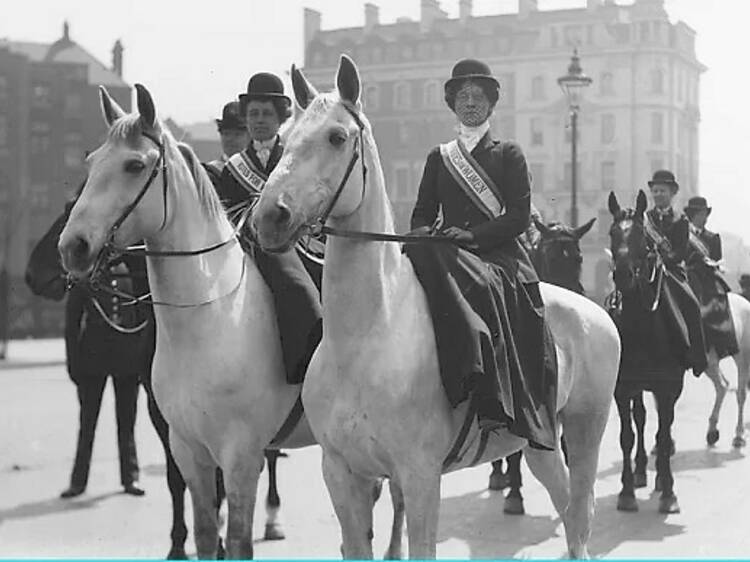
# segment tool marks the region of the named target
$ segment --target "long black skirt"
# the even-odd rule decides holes
[[[425,290],[434,327],[442,382],[449,401],[454,408],[475,392],[479,394],[479,413],[507,422],[509,431],[528,440],[536,448],[555,449],[556,440],[557,361],[553,339],[545,321],[543,304],[537,283],[524,284],[498,264],[485,262],[475,254],[451,245],[408,245],[405,252],[412,262],[417,276]]]
[[[729,309],[728,294],[731,290],[718,272],[706,267],[700,267],[688,269],[688,281],[690,286],[699,302],[705,338],[706,347],[709,351],[713,347],[720,359],[726,357],[734,355],[739,351],[733,320]]]

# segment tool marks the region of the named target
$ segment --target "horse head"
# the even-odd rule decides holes
[[[105,142],[87,156],[86,163],[88,172],[86,181],[60,237],[58,247],[64,268],[76,278],[84,278],[92,274],[108,250],[151,238],[167,226],[169,201],[174,204],[175,190],[168,190],[168,185],[198,175],[201,167],[191,149],[176,142],[168,130],[156,117],[156,111],[152,97],[144,86],[137,84],[137,111],[128,115],[110,96],[104,87],[100,87],[100,100],[103,117],[109,129]]]
[[[578,292],[581,290],[580,280],[583,258],[580,246],[580,240],[592,227],[596,219],[592,219],[580,227],[575,228],[556,222],[545,224],[536,217],[533,218],[534,223],[540,234],[540,239],[536,248],[537,257],[536,262],[539,267],[541,276],[545,280]]]
[[[297,103],[304,111],[299,117],[289,135],[282,158],[266,183],[261,197],[253,212],[252,225],[261,246],[268,251],[285,251],[304,234],[328,219],[340,219],[354,213],[362,202],[366,175],[364,152],[375,150],[371,142],[370,125],[361,111],[360,97],[361,85],[359,74],[352,60],[343,54],[336,75],[336,88],[333,92],[319,94],[296,66],[292,66],[293,89]]]
[[[619,291],[624,292],[633,290],[639,282],[649,275],[649,269],[651,254],[644,224],[644,215],[647,204],[646,196],[642,189],[638,191],[635,209],[629,208],[621,208],[614,191],[610,193],[608,201],[609,210],[613,217],[613,223],[610,229],[610,248],[614,266],[614,279],[615,285]]]

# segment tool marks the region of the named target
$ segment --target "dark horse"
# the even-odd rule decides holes
[[[172,455],[169,444],[169,428],[156,403],[152,390],[150,368],[142,374],[141,381],[146,392],[149,416],[163,446],[166,458],[167,480],[172,502],[172,512],[171,545],[167,559],[186,559],[185,544],[187,536],[184,514],[184,500],[186,485]],[[57,248],[59,236],[67,220],[72,204],[68,204],[65,211],[45,234],[34,249],[30,257],[25,276],[26,282],[35,295],[57,301],[63,300],[66,292],[65,272],[61,264]],[[264,539],[269,540],[284,539],[283,529],[274,518],[280,506],[276,475],[277,459],[284,454],[274,450],[267,450],[265,454],[269,472],[269,485],[266,505],[269,518],[266,524]],[[149,292],[144,258],[137,258],[144,263],[140,275],[135,275],[132,280],[134,291],[140,295]],[[150,331],[150,348],[143,351],[153,357],[155,342],[153,316],[150,310],[151,323],[145,328]],[[224,497],[224,490],[220,471],[217,470],[217,511]]]
[[[635,209],[621,209],[614,192],[610,194],[608,205],[614,220],[610,232],[611,248],[614,264],[615,297],[611,299],[609,307],[621,337],[623,350],[615,395],[621,425],[620,442],[623,455],[622,486],[616,509],[624,511],[637,511],[638,507],[634,493],[636,484],[632,467],[631,455],[635,437],[631,425],[631,401],[646,390],[654,395],[659,419],[656,443],[656,490],[662,491],[658,509],[662,513],[677,513],[680,509],[673,487],[674,481],[671,469],[671,428],[674,418],[675,403],[682,393],[685,369],[674,349],[665,283],[666,272],[654,244],[645,232],[644,215],[647,204],[645,193],[641,190],[638,194]],[[688,232],[686,228],[673,235],[687,240]],[[645,452],[641,464],[644,485],[645,483]]]
[[[580,227],[575,228],[556,222],[545,224],[535,208],[532,213],[533,222],[521,237],[521,241],[530,255],[541,281],[557,285],[580,294],[585,294],[580,280],[583,257],[580,247],[580,240],[592,227],[596,219],[592,219]],[[521,515],[525,513],[522,494],[520,490],[522,485],[521,468],[522,451],[518,451],[505,459],[507,463],[507,471],[503,472],[503,459],[492,462],[493,469],[489,479],[489,490],[501,490],[509,486],[509,491],[505,499],[503,511],[508,514]],[[562,445],[563,453],[566,454],[564,439]]]

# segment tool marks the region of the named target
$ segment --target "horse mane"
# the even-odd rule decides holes
[[[200,203],[211,218],[215,218],[224,214],[224,209],[207,172],[203,167],[193,149],[186,143],[177,141],[167,126],[158,120],[155,129],[164,146],[165,158],[170,162],[174,162],[178,157],[183,161],[192,177]],[[138,114],[128,114],[119,119],[110,127],[107,138],[111,141],[124,141],[132,146],[136,146],[145,130],[143,123]]]

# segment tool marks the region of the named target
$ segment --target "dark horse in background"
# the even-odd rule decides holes
[[[675,405],[683,389],[685,369],[675,348],[673,332],[669,314],[665,283],[666,275],[656,249],[645,231],[644,214],[647,204],[645,193],[639,190],[635,209],[621,209],[614,192],[609,195],[609,209],[614,221],[610,230],[611,250],[614,262],[615,297],[609,307],[621,337],[623,351],[615,394],[615,399],[621,424],[620,441],[623,456],[622,489],[618,498],[617,509],[623,511],[638,511],[638,506],[634,493],[635,483],[631,457],[634,439],[631,423],[631,405],[632,399],[646,391],[651,392],[655,398],[658,417],[656,468],[656,490],[661,491],[659,513],[677,513],[680,509],[673,487],[674,481],[671,466],[672,441],[671,428],[674,418]],[[689,230],[685,229],[673,235],[687,241]],[[645,452],[642,478],[645,486]]]
[[[141,381],[146,392],[149,416],[163,446],[166,458],[167,480],[172,502],[172,515],[171,546],[167,559],[186,559],[185,544],[187,537],[187,530],[184,514],[184,500],[186,485],[172,455],[169,445],[169,426],[160,411],[154,398],[151,383],[151,372],[149,368],[143,373]],[[59,217],[33,250],[26,271],[26,283],[35,295],[60,302],[66,295],[66,275],[61,263],[57,248],[59,236],[67,220],[72,204],[68,204],[63,214]],[[266,523],[264,539],[269,540],[279,540],[285,538],[282,528],[276,518],[280,505],[280,499],[277,487],[277,458],[285,454],[270,449],[265,452],[268,468],[269,484],[266,506],[269,517]],[[143,262],[140,274],[132,276],[132,284],[137,295],[147,294],[149,290],[144,257],[136,258]],[[150,349],[144,350],[152,359],[155,345],[153,314],[149,309],[150,322],[146,329],[150,331]],[[221,472],[217,470],[217,511],[224,497],[224,491]],[[101,298],[108,298],[105,293]]]
[[[580,247],[580,240],[592,227],[596,219],[592,219],[580,227],[575,228],[556,222],[545,224],[537,210],[532,208],[532,222],[527,230],[520,238],[522,243],[532,259],[540,279],[545,282],[551,283],[583,295],[584,291],[581,281],[582,253]],[[505,499],[503,511],[508,514],[521,515],[525,513],[522,494],[520,490],[522,485],[521,468],[522,451],[518,451],[505,459],[508,469],[503,473],[503,459],[493,462],[488,486],[490,490],[501,490],[509,486],[509,491]],[[566,452],[563,439],[562,450]]]

